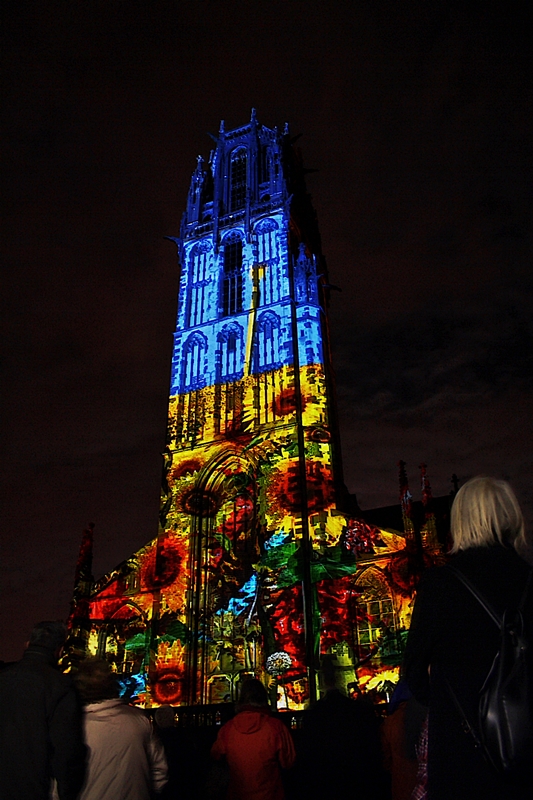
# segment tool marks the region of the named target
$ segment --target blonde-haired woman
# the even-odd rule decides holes
[[[429,707],[427,800],[524,800],[531,797],[531,786],[505,780],[487,763],[470,733],[465,731],[464,721],[450,694],[450,685],[467,719],[476,722],[479,694],[499,646],[499,632],[494,622],[470,592],[448,567],[429,569],[419,584],[405,656],[405,677],[415,698]],[[469,481],[459,490],[452,506],[451,519],[452,546],[450,563],[472,583],[499,614],[520,604],[531,570],[528,562],[531,545],[526,534],[522,514],[513,490],[506,481],[480,476]],[[526,629],[533,642],[533,586],[527,595],[524,611]]]

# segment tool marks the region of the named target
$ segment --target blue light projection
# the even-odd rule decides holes
[[[258,579],[257,574],[254,573],[238,593],[238,597],[230,599],[227,608],[219,610],[216,614],[219,615],[229,612],[236,617],[243,613],[244,611],[249,610],[256,598],[258,585]]]
[[[294,356],[291,323],[291,292],[289,276],[289,251],[282,231],[287,225],[282,212],[259,219],[248,231],[240,227],[232,227],[216,248],[214,232],[198,241],[181,240],[183,270],[180,288],[179,312],[175,337],[171,383],[171,395],[239,378],[244,365],[238,343],[251,339],[251,372],[260,372],[293,364]],[[295,291],[298,304],[297,311],[299,366],[323,362],[320,310],[318,295],[315,258],[302,247],[294,268]],[[235,352],[233,371],[226,371],[228,317],[237,332],[235,344],[230,343],[231,352]],[[225,222],[232,224],[231,216]],[[196,172],[192,181],[198,180]]]
[[[269,550],[273,548],[279,547],[286,543],[289,538],[289,534],[288,534],[283,531],[279,531],[281,532],[274,533],[269,539],[265,540],[264,545],[265,550]]]

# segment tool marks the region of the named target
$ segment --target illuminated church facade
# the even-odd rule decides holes
[[[91,529],[86,532],[78,566],[71,618],[70,659],[89,653],[104,656],[114,664],[127,695],[146,705],[207,705],[236,700],[242,679],[256,675],[269,687],[273,704],[282,709],[301,710],[320,693],[320,667],[327,658],[347,691],[385,691],[396,681],[413,599],[414,576],[420,564],[440,557],[427,480],[424,524],[416,532],[411,522],[409,491],[404,486],[402,531],[367,523],[361,515],[346,513],[349,498],[343,485],[327,322],[328,279],[316,218],[306,186],[302,160],[286,126],[282,132],[260,124],[253,113],[249,125],[227,132],[222,124],[207,165],[199,156],[192,178],[177,244],[181,270],[158,536],[97,582],[90,577]]]

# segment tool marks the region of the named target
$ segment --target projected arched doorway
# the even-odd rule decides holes
[[[257,592],[257,579],[253,567],[259,556],[258,544],[259,526],[257,516],[257,487],[252,464],[234,449],[224,449],[203,467],[187,499],[191,515],[191,543],[189,561],[191,584],[188,600],[187,627],[191,632],[186,662],[186,679],[188,703],[213,703],[237,698],[239,679],[245,674],[254,674],[260,662],[260,637],[254,612]]]

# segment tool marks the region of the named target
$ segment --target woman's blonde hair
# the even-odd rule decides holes
[[[498,544],[512,546],[519,551],[527,549],[523,516],[516,497],[511,487],[506,481],[484,476],[476,476],[461,487],[456,496],[451,511],[451,530],[453,542],[451,554],[468,548]]]

